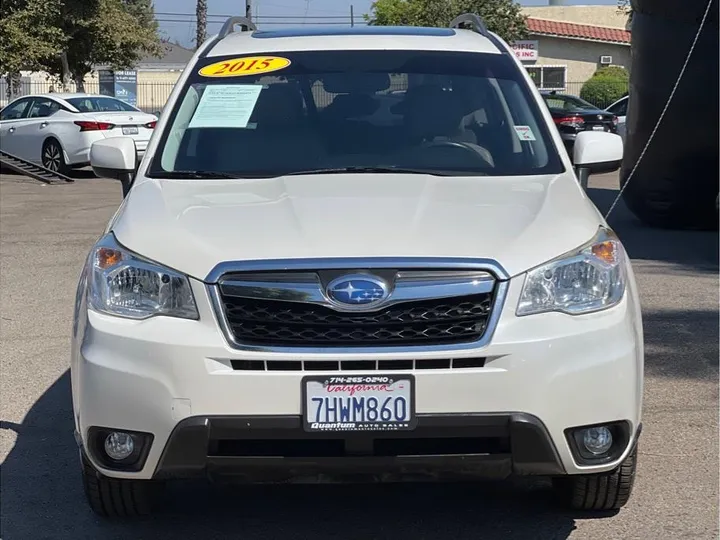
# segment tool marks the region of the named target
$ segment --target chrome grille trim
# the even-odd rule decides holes
[[[307,259],[295,260],[251,261],[244,263],[221,263],[208,275],[206,286],[216,319],[229,346],[238,350],[282,354],[312,354],[332,357],[341,354],[378,354],[399,353],[444,352],[480,349],[486,346],[491,340],[504,305],[508,287],[507,274],[497,262],[483,259],[437,259],[403,258],[398,259],[378,258],[374,259]],[[242,273],[244,277],[261,272],[271,272],[277,276],[283,273],[303,273],[307,276],[309,270],[322,271],[345,269],[349,270],[366,269],[377,271],[383,269],[396,269],[410,287],[431,283],[439,277],[462,276],[467,283],[468,272],[473,272],[477,276],[481,272],[487,274],[488,279],[481,280],[483,287],[494,283],[494,298],[485,330],[480,339],[464,343],[363,346],[277,346],[242,343],[236,340],[225,313],[224,305],[221,299],[220,287],[238,280]],[[299,279],[300,291],[304,293],[314,286],[317,291],[317,284]],[[278,285],[276,277],[263,283]],[[435,271],[435,279],[428,276],[428,271]],[[237,292],[249,294],[247,288]],[[388,304],[383,301],[381,308],[387,308]],[[255,288],[261,282],[254,281]]]
[[[467,296],[491,292],[495,285],[495,279],[490,273],[483,271],[465,271],[455,272],[445,271],[436,273],[431,271],[417,272],[400,271],[396,274],[394,282],[390,283],[391,290],[387,300],[366,306],[352,306],[344,307],[330,300],[325,293],[325,285],[317,273],[257,273],[221,278],[218,285],[222,294],[231,297],[262,300],[269,300],[320,305],[342,312],[364,312],[379,311],[395,304],[418,300],[429,300]]]

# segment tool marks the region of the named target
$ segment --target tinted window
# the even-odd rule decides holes
[[[28,114],[28,118],[40,118],[49,117],[60,109],[60,105],[52,99],[35,99],[33,102]]]
[[[608,108],[608,111],[617,116],[626,116],[627,112],[628,100],[629,99],[625,98]]]
[[[581,112],[587,110],[597,111],[597,107],[578,97],[566,95],[550,94],[542,96],[550,109],[568,112]]]
[[[179,100],[169,115],[169,127],[164,133],[149,172],[150,176],[178,171],[212,171],[251,176],[276,175],[338,169],[375,167],[407,169],[434,174],[503,176],[560,173],[564,168],[522,73],[508,56],[493,54],[411,51],[313,51],[281,54],[291,64],[272,73],[240,76],[205,77],[198,73],[205,66],[223,62],[223,58],[211,58],[194,68]],[[227,73],[242,72],[243,65],[227,61],[222,69]]]
[[[116,112],[120,111],[139,112],[139,110],[120,100],[108,97],[96,97],[71,98],[66,100],[72,105],[81,112],[85,113],[92,112]]]
[[[21,99],[11,104],[4,108],[0,114],[0,120],[9,120],[18,119],[22,117],[31,101],[30,97],[25,99]]]

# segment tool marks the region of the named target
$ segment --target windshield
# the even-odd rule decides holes
[[[446,175],[537,175],[563,172],[564,168],[534,99],[514,62],[504,55],[494,54],[414,51],[315,51],[206,59],[194,69],[172,111],[147,176],[189,178],[270,176],[332,172],[401,172]]]
[[[135,112],[139,112],[139,110],[120,100],[107,97],[92,97],[72,98],[65,100],[82,113],[101,112],[116,112],[120,111]]]
[[[578,97],[565,95],[542,95],[547,104],[548,108],[565,112],[597,111],[599,108]]]

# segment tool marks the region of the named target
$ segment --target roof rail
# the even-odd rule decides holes
[[[223,25],[218,37],[221,40],[228,36],[230,34],[235,32],[235,26],[240,25],[246,27],[248,31],[253,31],[258,30],[256,26],[251,20],[246,17],[236,16],[227,19]]]
[[[489,32],[482,18],[476,14],[470,13],[465,13],[452,20],[449,26],[451,28],[461,28],[461,25],[469,23],[472,27],[472,30],[491,40]]]

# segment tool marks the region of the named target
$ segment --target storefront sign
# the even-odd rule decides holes
[[[538,41],[534,40],[521,40],[513,43],[512,47],[519,60],[524,61],[536,61],[538,58]]]

